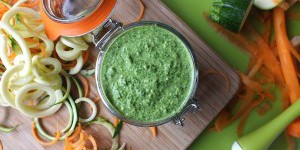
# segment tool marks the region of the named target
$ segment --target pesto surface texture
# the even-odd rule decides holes
[[[191,92],[194,80],[193,64],[192,57],[186,45],[173,33],[163,28],[153,25],[146,25],[134,27],[120,34],[109,44],[102,61],[100,72],[100,78],[101,86],[106,98],[119,113],[128,119],[146,123],[160,121],[180,112],[187,102]]]

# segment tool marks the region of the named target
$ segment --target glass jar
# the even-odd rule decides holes
[[[198,101],[194,99],[194,95],[197,87],[198,81],[198,70],[196,65],[192,48],[188,42],[178,31],[171,27],[165,24],[157,22],[153,22],[151,21],[134,23],[124,26],[122,24],[112,20],[105,26],[112,28],[95,44],[100,50],[97,60],[96,65],[96,72],[95,77],[96,75],[97,88],[102,100],[105,105],[110,111],[111,113],[121,120],[132,125],[145,127],[152,126],[157,126],[172,121],[178,125],[183,125],[184,118],[182,118],[184,114],[188,111],[192,109],[199,109]],[[101,72],[101,67],[105,53],[111,43],[121,34],[135,27],[144,26],[148,26],[148,25],[160,27],[169,31],[178,37],[185,45],[189,51],[190,58],[192,58],[193,72],[193,78],[192,89],[189,94],[188,99],[184,101],[185,103],[183,108],[177,113],[171,115],[163,120],[151,122],[145,122],[137,121],[130,119],[124,115],[123,115],[117,110],[113,106],[109,99],[105,96],[101,82],[100,78]]]

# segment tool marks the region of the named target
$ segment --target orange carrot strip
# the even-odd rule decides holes
[[[77,74],[77,76],[82,83],[84,87],[84,97],[88,97],[89,91],[89,83],[88,79],[80,74]]]
[[[220,113],[216,119],[214,127],[215,128],[217,132],[221,132],[228,124],[226,123],[229,123],[230,117],[231,115],[229,111],[225,109],[223,109]]]
[[[272,52],[272,51],[270,48],[270,47],[263,39],[251,26],[252,25],[246,24],[246,26],[245,26],[247,30],[252,35],[260,49],[259,50],[259,54],[261,58],[262,56],[262,60],[264,64],[275,76],[276,81],[277,81],[280,86],[284,85],[284,82],[282,74],[282,70],[281,70],[279,61],[276,58]]]
[[[279,56],[281,63],[282,70],[284,70],[283,72],[286,83],[291,93],[290,92],[291,101],[294,102],[299,98],[300,98],[300,87],[295,68],[290,51],[289,52],[290,46],[290,42],[287,36],[286,29],[285,17],[285,13],[283,9],[278,7],[274,9],[274,26],[277,44]]]
[[[75,130],[72,135],[67,138],[66,137],[66,141],[71,141],[75,139],[75,138],[79,136],[82,130],[80,123],[79,125]]]
[[[14,52],[12,52],[9,57],[9,60],[12,61],[15,59],[16,55]]]
[[[264,77],[264,78],[256,80],[258,81],[258,82],[263,84],[270,83],[274,83],[275,81],[274,75],[267,69],[265,67],[261,67],[259,71]]]
[[[265,115],[268,110],[272,109],[272,106],[270,104],[266,102],[266,103],[263,104],[257,111],[260,116],[261,116]]]
[[[253,78],[261,67],[262,65],[262,61],[260,58],[257,62],[250,71],[249,70],[248,76],[250,79]]]
[[[137,16],[136,22],[142,21],[141,20],[143,17],[145,10],[145,6],[142,1],[143,0],[139,0],[139,2],[141,10],[138,17]]]
[[[3,150],[3,146],[1,140],[0,143],[0,150]]]
[[[28,1],[22,4],[21,6],[26,7],[27,7],[31,8],[39,5],[39,1],[41,0],[28,0]]]
[[[119,123],[119,119],[117,117],[113,116],[113,124],[115,128],[118,124]]]
[[[259,93],[265,93],[266,91],[264,90],[262,85],[261,85],[257,82],[250,79],[246,76],[242,74],[240,74],[241,78],[243,83],[252,90]]]
[[[157,127],[156,126],[154,127],[150,127],[151,133],[152,131],[152,136],[155,137],[157,136]]]
[[[84,143],[87,139],[87,134],[83,129],[80,134],[80,139],[76,142],[71,145],[75,148],[79,146],[84,145]]]
[[[290,91],[286,85],[285,87],[281,89],[282,97],[281,98],[282,106],[281,104],[281,109],[284,110],[288,108],[291,104],[290,97]]]
[[[45,142],[41,140],[38,134],[34,123],[32,123],[32,132],[35,138],[41,145],[45,146],[49,146],[53,145],[58,142],[58,141],[60,137],[60,133],[57,128],[57,131],[56,136],[54,140],[50,142]]]
[[[269,43],[271,34],[271,20],[270,18],[267,22],[265,30],[263,34],[263,38],[266,43]]]
[[[287,45],[289,46],[289,49],[292,54],[297,60],[299,63],[300,61],[300,56],[298,52],[294,46],[292,46],[292,44]]]
[[[262,97],[259,98],[259,99],[252,102],[245,112],[241,117],[241,119],[238,125],[237,129],[237,133],[239,137],[243,135],[243,131],[247,120],[252,110],[257,107],[257,106],[263,102],[264,98]]]
[[[97,145],[95,140],[93,136],[89,135],[88,138],[91,142],[93,146],[93,150],[97,150]]]

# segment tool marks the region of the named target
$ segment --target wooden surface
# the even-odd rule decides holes
[[[164,22],[172,26],[182,33],[189,41],[193,48],[196,55],[197,64],[200,72],[199,85],[197,89],[196,96],[201,106],[201,111],[197,111],[185,115],[184,127],[175,126],[172,122],[158,127],[158,137],[154,138],[148,128],[144,128],[136,127],[126,124],[124,126],[121,133],[121,142],[125,142],[134,150],[140,149],[147,150],[154,150],[158,149],[169,150],[177,150],[186,149],[193,141],[205,128],[234,95],[239,87],[240,80],[233,70],[222,61],[190,28],[163,4],[158,0],[143,0],[146,6],[146,10],[143,20],[148,20]],[[63,149],[62,142],[54,146],[45,148],[39,145],[34,139],[31,133],[31,124],[33,120],[10,108],[4,108],[0,107],[0,122],[5,125],[10,126],[19,124],[17,130],[8,134],[4,133],[0,133],[0,138],[4,146],[4,150],[27,150],[50,149]],[[138,14],[140,8],[137,0],[119,0],[119,4],[112,18],[122,22],[127,23],[134,21]],[[111,144],[111,139],[108,132],[104,127],[97,125],[86,127],[87,131],[95,137],[101,149],[109,148]],[[54,131],[57,123],[61,125],[60,128],[64,128],[61,124],[67,122],[68,113],[65,108],[50,118],[45,118],[43,122],[45,126]],[[229,90],[227,90],[227,85],[223,78],[217,75],[213,75],[201,77],[201,74],[210,70],[214,70],[221,72],[227,76],[230,82]],[[112,121],[112,115],[104,106],[101,101],[99,104],[99,115],[104,117]],[[91,89],[90,97],[94,98],[98,95],[97,92],[94,79],[90,77]],[[92,50],[93,55],[89,60],[93,63],[96,59],[98,50]]]

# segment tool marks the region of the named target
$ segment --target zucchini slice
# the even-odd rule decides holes
[[[274,8],[282,2],[284,0],[255,0],[254,3],[255,6],[261,9],[265,10],[269,10]]]
[[[213,3],[213,7],[210,13],[210,19],[215,22],[218,23],[228,30],[235,32],[239,32],[242,28],[244,24],[246,19],[248,16],[251,9],[253,5],[254,0],[214,0]]]

